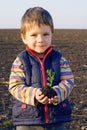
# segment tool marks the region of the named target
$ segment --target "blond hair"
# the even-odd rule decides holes
[[[54,30],[53,22],[52,18],[48,11],[44,9],[41,7],[34,7],[32,8],[31,8],[27,10],[26,11],[21,20],[21,33],[24,34],[25,34],[26,31],[31,28],[33,24],[38,25],[40,27],[41,24],[47,25],[51,27],[52,34]]]

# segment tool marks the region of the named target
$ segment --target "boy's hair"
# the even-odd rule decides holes
[[[25,33],[28,29],[32,28],[32,25],[38,25],[40,27],[41,24],[48,25],[51,27],[52,34],[54,31],[53,21],[51,16],[48,11],[44,9],[41,7],[34,7],[32,8],[31,8],[27,10],[26,11],[21,20],[21,33],[24,34],[25,34]]]

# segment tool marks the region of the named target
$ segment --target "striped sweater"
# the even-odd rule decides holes
[[[33,105],[35,105],[34,102],[35,93],[37,88],[33,88],[32,86],[26,86],[26,82],[25,81],[26,77],[25,76],[24,67],[19,57],[17,57],[13,63],[11,70],[11,72],[9,82],[9,90],[12,95],[17,99],[22,102],[27,104],[35,106]],[[52,86],[53,88],[57,93],[60,98],[60,102],[59,103],[65,100],[70,94],[74,86],[74,77],[71,70],[69,65],[66,59],[62,56],[60,60],[60,77],[61,81],[58,85],[54,86]]]

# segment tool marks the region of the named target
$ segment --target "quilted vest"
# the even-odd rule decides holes
[[[15,99],[13,101],[13,121],[14,125],[45,125],[46,123],[44,113],[44,105],[40,103],[36,106],[26,105],[27,106],[26,108],[22,108],[23,103]],[[23,64],[25,70],[26,78],[26,85],[29,86],[42,88],[43,87],[42,78],[42,73],[40,64],[37,58],[36,58],[30,53],[26,50],[25,50],[19,54],[19,57]],[[65,100],[59,104],[55,106],[52,104],[48,104],[48,124],[50,123],[54,123],[70,121],[71,119],[71,107],[68,101],[68,99]],[[47,56],[44,62],[44,70],[51,69],[55,72],[55,77],[53,82],[53,86],[58,84],[60,81],[60,62],[61,54],[58,52],[54,50],[52,50]],[[46,77],[47,79],[47,75],[45,75]]]

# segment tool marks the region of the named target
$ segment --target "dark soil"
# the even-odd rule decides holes
[[[87,98],[86,100],[87,94],[87,30],[55,30],[55,32],[53,38],[53,44],[54,48],[60,51],[66,59],[68,59],[70,65],[72,70],[75,77],[75,86],[70,96],[69,97],[70,102],[72,106],[72,120],[71,122],[66,124],[65,126],[66,130],[87,130]],[[6,121],[12,122],[12,97],[8,91],[8,84],[10,72],[11,67],[13,62],[17,55],[18,54],[25,48],[25,46],[22,42],[20,36],[20,31],[18,30],[0,30],[0,130],[5,130],[7,129],[2,126],[6,126]]]
[[[42,94],[43,92],[44,96],[47,96],[48,98],[52,98],[58,94],[50,87],[46,87],[48,86],[42,88]]]

